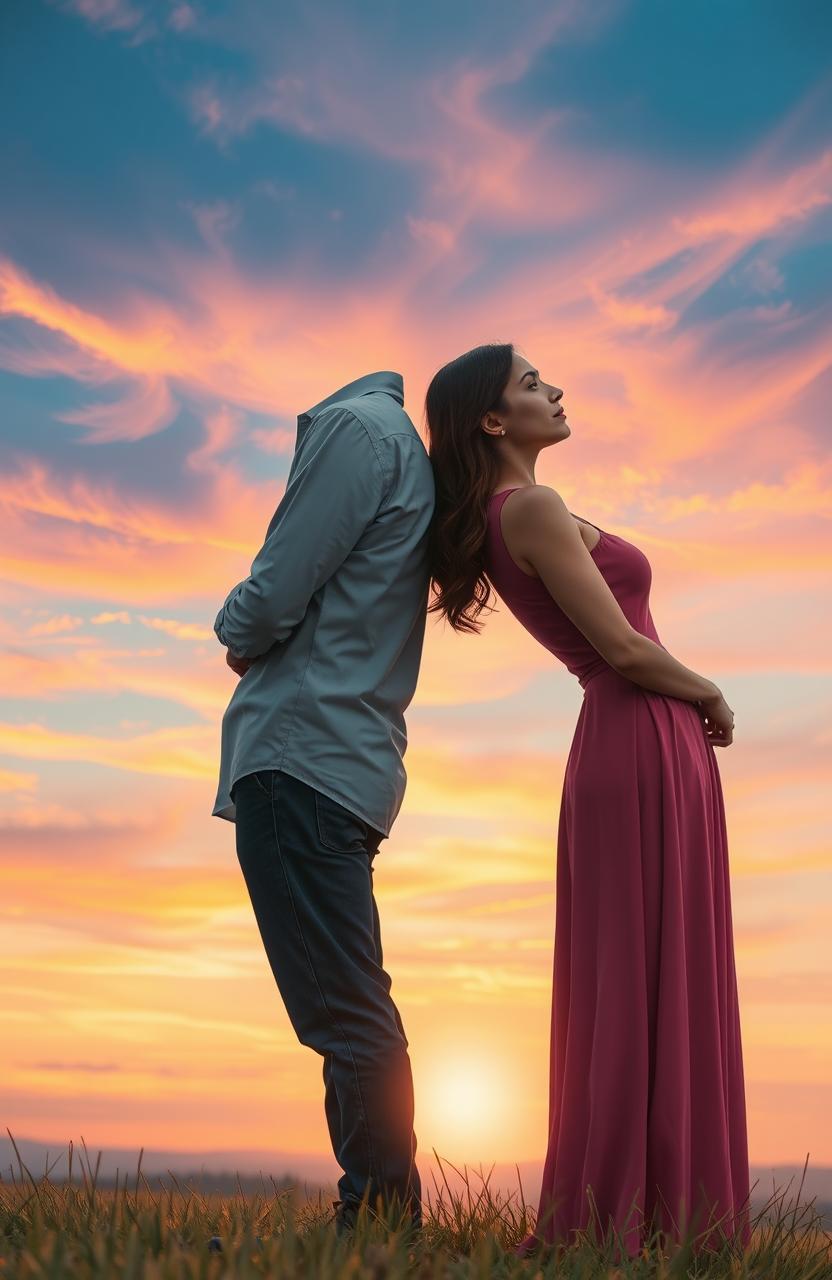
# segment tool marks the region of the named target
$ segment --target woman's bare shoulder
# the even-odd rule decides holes
[[[536,483],[532,485],[521,486],[509,493],[503,504],[503,510],[509,509],[522,518],[527,513],[543,512],[557,510],[561,510],[569,514],[561,495],[551,486]]]

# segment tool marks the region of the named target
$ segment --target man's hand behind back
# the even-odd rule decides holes
[[[234,655],[229,649],[226,649],[226,660],[229,667],[239,676],[244,675],[251,665],[252,660]]]

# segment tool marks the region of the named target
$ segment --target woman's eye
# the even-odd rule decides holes
[[[529,388],[536,388],[539,384],[533,380],[530,380],[529,385],[528,383]]]

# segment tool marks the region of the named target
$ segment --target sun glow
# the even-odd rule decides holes
[[[496,1058],[492,1050],[484,1047],[482,1052],[471,1052],[467,1058],[439,1057],[433,1060],[418,1086],[417,1102],[426,1134],[441,1136],[436,1144],[441,1153],[451,1145],[462,1144],[469,1150],[473,1140],[487,1144],[497,1138],[505,1136],[510,1114],[513,1090],[503,1063]]]

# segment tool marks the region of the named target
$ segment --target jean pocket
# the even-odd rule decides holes
[[[315,789],[314,793],[315,813],[319,839],[322,845],[331,851],[349,853],[367,851],[370,829],[366,822],[331,797]]]
[[[233,803],[235,794],[242,786],[253,786],[261,793],[271,798],[272,794],[272,786],[273,770],[262,770],[243,775],[235,781],[230,792]]]

